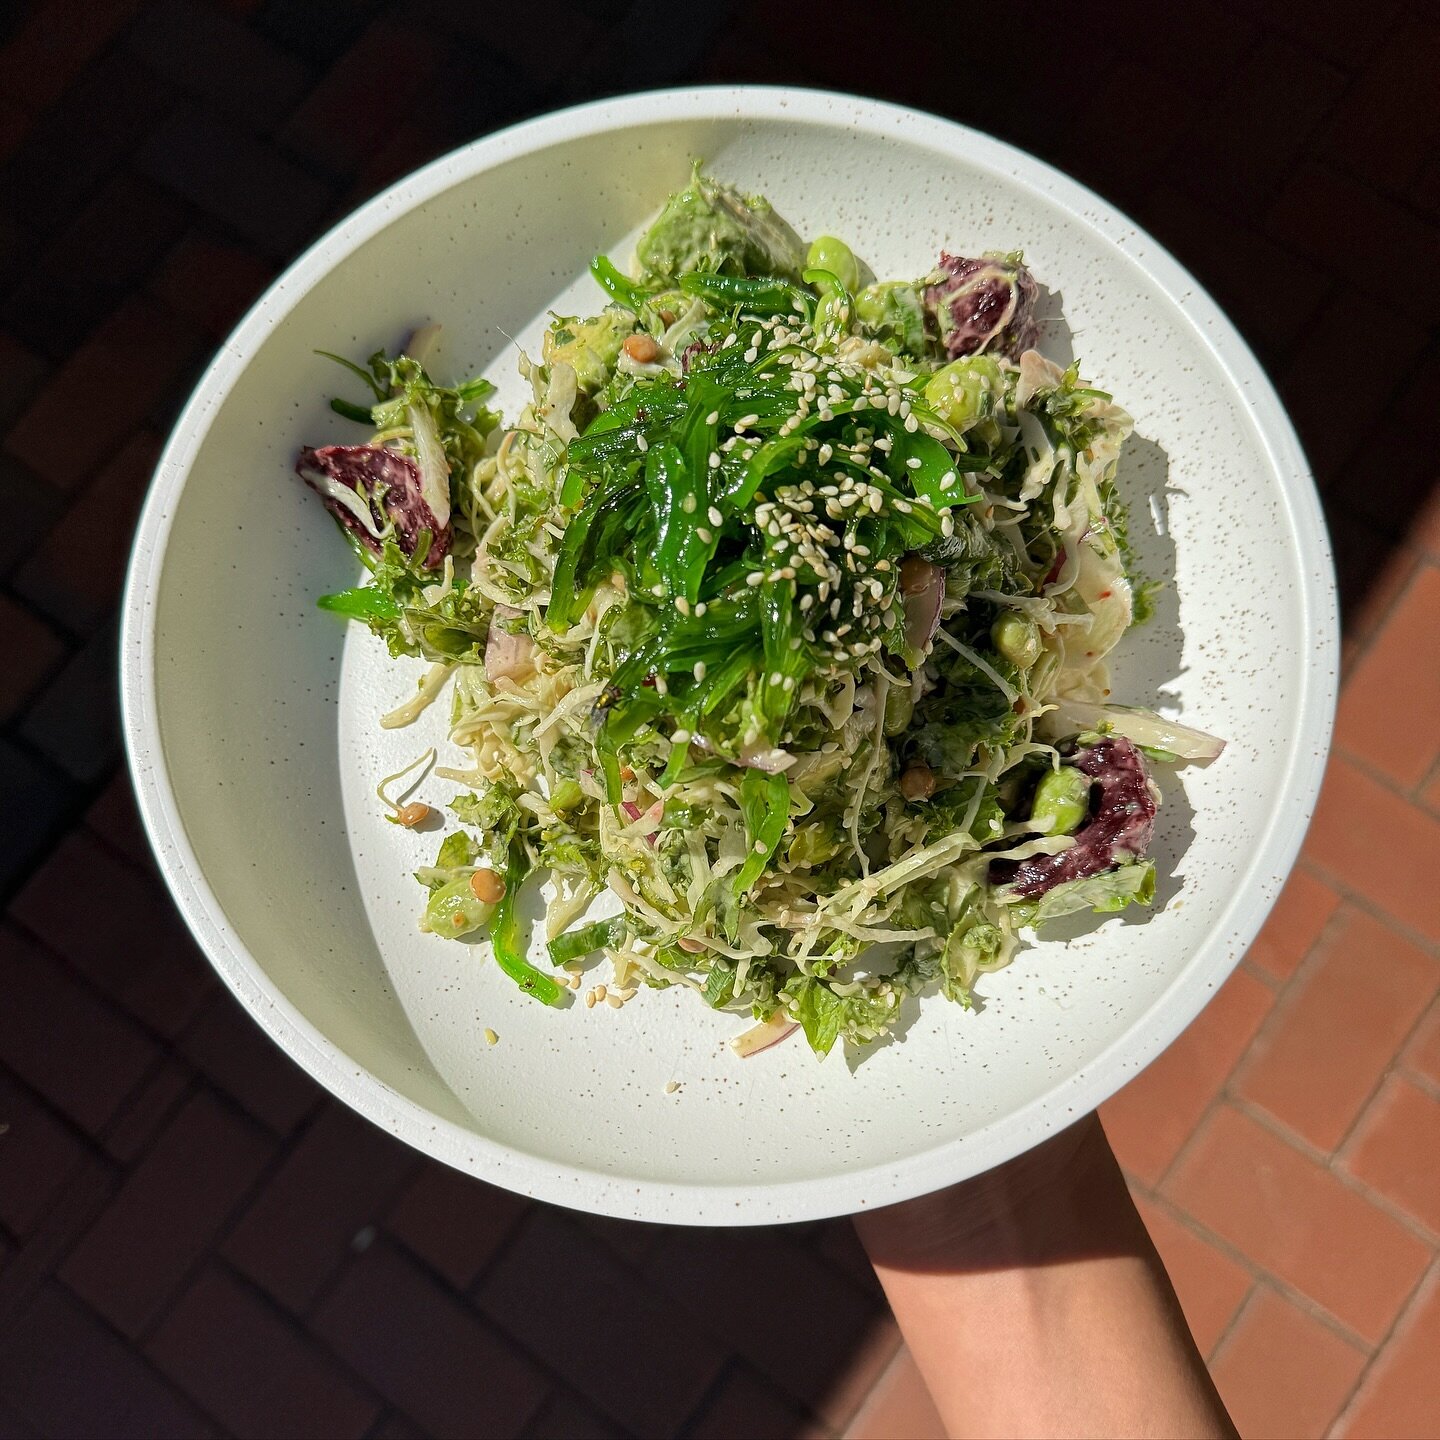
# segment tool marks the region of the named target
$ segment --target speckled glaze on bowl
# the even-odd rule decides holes
[[[445,1162],[527,1195],[615,1215],[702,1225],[792,1221],[879,1206],[963,1179],[1018,1153],[1098,1104],[1153,1058],[1203,1007],[1254,937],[1292,863],[1312,808],[1325,759],[1336,685],[1336,606],[1327,539],[1302,451],[1259,365],[1213,302],[1156,243],[1091,193],[1025,154],[961,126],[895,107],[832,94],[746,88],[659,93],[582,107],[522,125],[453,153],[385,192],[322,239],[271,288],[220,351],[169,440],[141,523],[124,606],[123,685],[126,736],[145,821],[178,905],[221,975],[266,1031],[327,1088],[379,1125]],[[855,1065],[837,1053],[821,1064],[796,1042],[741,1063],[724,1046],[739,1025],[682,990],[643,995],[622,1010],[547,1009],[523,998],[476,947],[419,935],[413,868],[436,842],[382,823],[372,786],[441,735],[440,714],[407,731],[379,732],[374,719],[412,684],[371,639],[316,611],[313,598],[354,579],[348,552],[291,470],[298,446],[354,436],[325,404],[345,379],[315,348],[362,356],[432,319],[446,325],[438,372],[486,366],[514,404],[514,340],[532,343],[547,310],[592,311],[602,300],[582,274],[596,250],[619,254],[697,154],[719,175],[767,194],[802,232],[846,235],[881,275],[921,273],[939,252],[1022,248],[1047,289],[1043,350],[1083,367],[1138,418],[1121,477],[1145,567],[1169,581],[1155,622],[1127,639],[1115,665],[1117,698],[1153,704],[1230,740],[1220,761],[1169,778],[1156,844],[1164,909],[1147,920],[1078,925],[987,980],[975,1014],[936,1000],[913,1008],[902,1035]],[[441,802],[453,788],[431,781],[420,793]]]

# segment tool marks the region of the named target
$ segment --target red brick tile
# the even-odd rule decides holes
[[[1346,467],[1339,488],[1330,499],[1332,511],[1344,518],[1340,531],[1354,519],[1368,517],[1398,540],[1410,532],[1433,490],[1438,470],[1425,426],[1440,409],[1440,351],[1432,350],[1407,378],[1384,417],[1391,442],[1383,448],[1359,445]]]
[[[1405,593],[1420,563],[1412,547],[1387,543],[1383,544],[1384,558],[1369,573],[1364,597],[1345,619],[1342,636],[1342,657],[1344,664],[1342,691],[1378,632],[1383,628],[1400,596]]]
[[[1397,1326],[1393,1336],[1376,1359],[1336,1431],[1349,1440],[1372,1437],[1376,1440],[1440,1435],[1440,1386],[1436,1382],[1435,1356],[1440,1353],[1440,1269],[1433,1272]]]
[[[9,891],[27,875],[72,818],[82,799],[78,788],[65,773],[0,735],[0,791],[6,799],[6,824],[0,828],[0,886]]]
[[[59,1276],[123,1333],[135,1338],[157,1318],[188,1271],[220,1237],[231,1216],[258,1179],[272,1151],[261,1132],[202,1093],[186,1104],[133,1172],[108,1209],[66,1261]]]
[[[0,164],[11,157],[20,147],[30,127],[31,117],[18,105],[5,98],[0,100]]]
[[[1417,663],[1417,658],[1433,652],[1440,629],[1440,568],[1427,564],[1420,569],[1346,685],[1337,716],[1335,743],[1409,789],[1426,777],[1440,754],[1440,665]],[[1396,706],[1397,694],[1404,691],[1403,724]]]
[[[106,1152],[122,1163],[131,1163],[147,1150],[157,1135],[166,1127],[188,1097],[195,1078],[192,1068],[168,1056],[127,1102],[101,1138]]]
[[[1347,908],[1293,984],[1254,1046],[1234,1085],[1237,1093],[1264,1108],[1321,1151],[1330,1152],[1341,1142],[1440,984],[1440,964],[1367,914]]]
[[[1248,958],[1276,980],[1288,980],[1309,952],[1340,904],[1339,896],[1325,884],[1304,871],[1297,868],[1286,882],[1265,924],[1248,953]]]
[[[1426,1265],[1431,1251],[1405,1228],[1335,1176],[1229,1105],[1222,1107],[1186,1153],[1164,1187],[1165,1197],[1272,1274],[1317,1302],[1366,1341],[1380,1340]]]
[[[675,1433],[684,1419],[694,1412],[721,1368],[723,1354],[684,1312],[655,1287],[642,1283],[605,1248],[553,1210],[537,1210],[511,1240],[476,1292],[479,1304],[494,1323],[547,1363],[613,1421],[642,1435]],[[628,1343],[621,1348],[573,1343],[575,1337],[624,1333]],[[666,1362],[657,1368],[652,1357],[663,1349]]]
[[[416,1162],[413,1153],[345,1107],[331,1103],[321,1111],[227,1241],[223,1252],[239,1269],[296,1312],[306,1310],[349,1253],[353,1239],[363,1227],[378,1220],[393,1195]]]
[[[24,1240],[50,1210],[56,1195],[67,1185],[87,1157],[83,1140],[4,1073],[0,1074],[0,1158],[0,1223]]]
[[[320,82],[316,84],[279,132],[286,146],[305,159],[339,176],[354,170],[388,136],[395,115],[402,114],[421,98],[442,62],[433,38],[386,15],[375,21]],[[355,96],[375,93],[383,87],[388,100],[383,108],[353,104]],[[346,124],[335,124],[336,113],[345,113]]]
[[[31,260],[39,237],[46,237],[66,224],[110,178],[125,167],[128,157],[172,105],[171,89],[113,46],[87,65],[59,103],[35,118],[27,142],[7,163],[4,216],[22,217],[28,241],[25,258]],[[14,265],[15,279],[24,272]]]
[[[1334,113],[1321,147],[1323,154],[1369,183],[1404,195],[1424,161],[1440,142],[1432,106],[1423,105],[1419,98],[1432,92],[1435,74],[1440,71],[1440,27],[1434,14],[1422,12],[1394,30],[1357,78]]]
[[[137,155],[136,164],[147,175],[183,195],[197,207],[261,249],[267,257],[282,257],[293,253],[315,233],[331,203],[330,190],[310,172],[293,163],[279,149],[244,126],[226,120],[197,106],[180,106],[161,123]],[[225,166],[212,163],[216,154],[225,155]]]
[[[643,1272],[648,1282],[691,1312],[699,1325],[744,1356],[779,1387],[813,1409],[821,1407],[847,1357],[861,1344],[875,1311],[870,1304],[809,1251],[779,1231],[705,1231],[670,1229]],[[753,1279],[757,1272],[769,1277],[766,1305],[755,1305]],[[787,1339],[804,1332],[810,1341],[800,1352]]]
[[[15,899],[11,914],[138,1018],[167,1036],[176,1035],[190,1023],[219,984],[160,887],[82,831],[68,836]],[[85,876],[85,905],[75,904],[75,876]]]
[[[1145,217],[1148,227],[1190,267],[1250,339],[1271,354],[1287,351],[1321,307],[1332,282],[1318,267],[1287,254],[1272,240],[1174,185],[1161,183],[1146,199]],[[1233,262],[1237,246],[1254,259],[1254,265],[1239,266]],[[1277,287],[1272,281],[1278,270],[1286,275],[1287,284]]]
[[[1278,387],[1322,486],[1346,474],[1343,463],[1350,449],[1333,443],[1333,369],[1323,363],[1336,335],[1354,322],[1354,289],[1346,287],[1321,310],[1278,379]],[[1376,367],[1347,388],[1347,401],[1353,399],[1356,415],[1364,429],[1391,419],[1404,378],[1428,342],[1425,327],[1399,307],[1375,307],[1373,313],[1380,347],[1394,356],[1394,366]]]
[[[1152,1064],[1100,1108],[1104,1127],[1122,1167],[1149,1185],[1156,1183],[1181,1149],[1258,1030],[1274,999],[1268,987],[1242,971],[1234,972],[1188,1029]]]
[[[1188,186],[1251,214],[1287,177],[1302,146],[1345,89],[1346,76],[1309,50],[1268,33],[1243,59],[1203,119],[1180,144],[1172,159],[1173,173],[1183,175]]]
[[[235,1434],[298,1438],[362,1436],[380,1412],[380,1404],[351,1381],[294,1323],[222,1270],[212,1265],[182,1294],[144,1350],[165,1374]]]
[[[1433,561],[1440,561],[1440,485],[1432,485],[1411,531],[1411,538],[1414,544]],[[1436,164],[1437,175],[1440,175],[1440,164]]]
[[[468,1289],[530,1207],[526,1200],[436,1163],[423,1166],[390,1210],[385,1223],[389,1231],[460,1290]]]
[[[495,1334],[435,1281],[382,1244],[372,1247],[356,1260],[319,1306],[311,1324],[316,1333],[373,1386],[426,1430],[439,1435],[469,1435],[479,1428],[496,1435],[515,1435],[538,1410],[547,1394],[547,1383],[533,1364]],[[573,1348],[580,1333],[594,1337],[604,1332],[568,1328],[546,1334],[545,1347]]]
[[[0,428],[7,428],[23,411],[38,391],[50,370],[49,364],[12,335],[0,331]]]
[[[6,441],[7,448],[37,474],[64,490],[74,490],[91,471],[112,459],[130,434],[147,418],[189,366],[197,351],[196,336],[185,324],[142,297],[126,300],[72,355],[15,424]],[[105,395],[105,403],[76,407],[76,395]],[[126,377],[124,385],[116,385],[117,374]]]
[[[0,513],[7,515],[7,522],[0,536],[0,576],[9,575],[17,565],[23,563],[43,540],[63,512],[64,500],[59,491],[34,475],[15,458],[0,450]],[[5,362],[0,357],[0,370]]]
[[[65,643],[49,626],[5,595],[0,594],[0,632],[6,636],[7,659],[0,671],[0,723],[10,720],[59,668],[68,653]]]
[[[923,1380],[908,1350],[902,1350],[845,1433],[845,1440],[945,1440],[947,1433]]]
[[[152,851],[137,809],[128,770],[122,769],[104,788],[86,813],[87,826],[128,860],[140,867],[149,869],[153,864]]]
[[[623,1433],[572,1392],[561,1390],[553,1394],[521,1433],[525,1440],[588,1440],[619,1440]]]
[[[92,57],[100,52],[140,8],[142,0],[51,0],[44,5],[33,8],[29,18],[0,50],[0,90],[33,114],[55,102]]]
[[[1356,1178],[1397,1205],[1434,1232],[1440,1233],[1440,1101],[1403,1077],[1392,1077],[1367,1111],[1344,1155],[1344,1167]]]
[[[229,993],[221,993],[178,1042],[183,1054],[251,1115],[279,1135],[289,1135],[319,1103],[323,1093],[315,1082],[272,1042],[255,1021]]]
[[[1433,1006],[1407,1048],[1402,1061],[1406,1069],[1427,1079],[1434,1085],[1440,1086],[1440,1001]]]
[[[1440,854],[1440,820],[1409,804],[1341,758],[1331,761],[1305,848],[1305,855],[1342,885],[1359,892],[1402,923],[1431,939],[1440,939],[1440,886],[1433,885],[1422,866],[1404,863],[1402,858]]]
[[[126,47],[156,74],[199,96],[209,106],[228,114],[255,128],[269,128],[275,119],[284,115],[303,94],[309,79],[305,66],[251,28],[209,6],[199,6],[178,0],[152,2],[126,36]]]
[[[107,175],[100,187],[45,246],[38,259],[0,307],[6,326],[42,354],[63,360],[130,291],[139,286],[152,267],[184,231],[188,210],[178,198],[150,181],[123,169]]]
[[[1250,1291],[1253,1279],[1247,1270],[1187,1226],[1169,1206],[1137,1195],[1134,1200],[1181,1302],[1189,1328],[1202,1355],[1210,1354]]]
[[[273,278],[273,268],[248,250],[201,233],[192,233],[178,244],[151,279],[148,289],[169,308],[213,336],[225,336]]]
[[[426,1440],[424,1433],[411,1421],[394,1410],[388,1410],[380,1422],[371,1430],[369,1440]],[[549,1440],[552,1436],[565,1433],[563,1431],[556,1430],[535,1433],[542,1434]],[[526,1435],[532,1433],[527,1427]]]
[[[694,1422],[687,1427],[686,1434],[694,1440],[731,1440],[738,1435],[751,1440],[790,1440],[805,1424],[807,1418],[803,1410],[743,1364],[737,1364],[723,1379]]]
[[[9,926],[0,928],[0,995],[4,995],[5,1023],[0,1035],[0,1059],[90,1134],[99,1133],[160,1057],[157,1048],[132,1021],[73,978],[59,963]]]
[[[14,586],[24,597],[72,631],[91,632],[115,609],[122,587],[134,529],[160,451],[160,439],[144,429],[129,439],[103,468],[27,561],[16,570]]]
[[[0,1347],[0,1395],[47,1436],[165,1437],[204,1437],[221,1433],[153,1371],[140,1355],[117,1339],[99,1320],[53,1283],[40,1293]]]
[[[1209,1368],[1238,1431],[1249,1440],[1293,1440],[1324,1435],[1358,1379],[1368,1357],[1364,1349],[1343,1338],[1267,1287],[1261,1286]]]
[[[113,615],[94,631],[30,705],[18,727],[19,734],[34,748],[84,785],[95,785],[111,772],[120,754],[119,715],[115,700],[118,689],[119,644],[117,615]]]
[[[1440,274],[1435,271],[1440,255],[1440,239],[1432,228],[1404,207],[1353,178],[1314,164],[1299,167],[1265,215],[1265,230],[1279,241],[1336,274],[1343,274],[1384,306],[1394,300],[1389,281],[1382,268],[1370,274],[1353,262],[1356,255],[1379,252],[1407,255],[1407,306],[1418,317],[1433,319],[1440,301]]]

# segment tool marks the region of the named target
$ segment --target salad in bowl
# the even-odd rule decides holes
[[[446,940],[487,932],[499,969],[540,1002],[573,1000],[585,965],[603,955],[610,968],[584,999],[622,1005],[643,987],[689,986],[705,1004],[749,1018],[734,1047],[753,1054],[800,1028],[816,1052],[871,1043],[893,1029],[907,997],[934,994],[971,1007],[980,976],[1012,962],[1024,931],[1080,911],[1112,912],[1153,900],[1157,767],[1218,755],[1219,740],[1111,698],[1106,655],[1150,607],[1155,581],[1135,574],[1115,472],[1132,420],[1114,398],[1039,352],[1038,285],[1019,254],[946,254],[916,279],[877,279],[853,246],[829,234],[806,241],[768,204],[697,169],[642,235],[628,271],[598,256],[596,313],[552,318],[539,354],[521,357],[532,400],[508,422],[486,405],[494,388],[482,378],[441,385],[427,367],[436,328],[417,330],[400,353],[342,362],[367,389],[331,402],[362,434],[301,452],[297,465],[367,569],[363,584],[321,598],[321,607],[371,628],[395,654],[429,662],[417,692],[380,722],[405,726],[434,703],[448,707],[450,750],[380,782],[377,794],[396,824],[444,829],[433,862],[417,871],[420,927]],[[518,896],[544,872],[552,882],[543,956],[523,939]],[[443,812],[408,796],[426,773],[458,787]]]

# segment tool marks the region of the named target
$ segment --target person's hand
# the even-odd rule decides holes
[[[978,1177],[940,1192],[852,1217],[914,1357],[951,1435],[1132,1435],[1232,1437],[1235,1433],[1191,1338],[1179,1306],[1096,1117],[1092,1115],[1032,1150]]]

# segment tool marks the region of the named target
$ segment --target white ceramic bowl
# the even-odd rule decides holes
[[[609,1214],[703,1225],[801,1220],[892,1202],[973,1175],[1023,1150],[1101,1102],[1162,1050],[1205,1004],[1252,941],[1294,858],[1323,772],[1336,684],[1336,607],[1327,540],[1303,454],[1268,382],[1229,322],[1168,253],[1095,195],[1021,152],[960,126],[892,106],[829,94],[747,88],[647,94],[556,113],[468,146],[395,185],[320,240],[267,293],[220,351],[169,440],[140,526],[124,610],[125,729],[144,817],[177,902],[217,970],[266,1031],[327,1088],[375,1122],[438,1159],[519,1192]],[[1155,622],[1128,638],[1116,664],[1117,697],[1161,707],[1231,742],[1220,761],[1169,780],[1156,842],[1165,908],[1139,924],[1116,918],[1026,950],[1009,970],[987,979],[977,1014],[931,999],[896,1042],[852,1066],[838,1053],[821,1064],[797,1041],[742,1063],[723,1044],[739,1025],[680,991],[644,995],[622,1011],[550,1010],[523,997],[477,949],[418,934],[414,867],[436,842],[382,823],[372,786],[438,736],[442,721],[382,734],[374,721],[411,683],[370,638],[315,610],[315,596],[353,581],[353,563],[324,511],[292,475],[298,446],[354,436],[326,405],[347,378],[313,350],[364,356],[431,319],[446,325],[437,371],[485,365],[513,404],[515,346],[536,336],[547,309],[593,311],[603,298],[582,276],[596,250],[624,256],[635,233],[697,155],[718,175],[767,194],[801,232],[846,235],[881,275],[923,273],[938,252],[1022,248],[1050,294],[1044,349],[1063,360],[1071,353],[1138,418],[1122,475],[1144,564],[1170,582]]]

